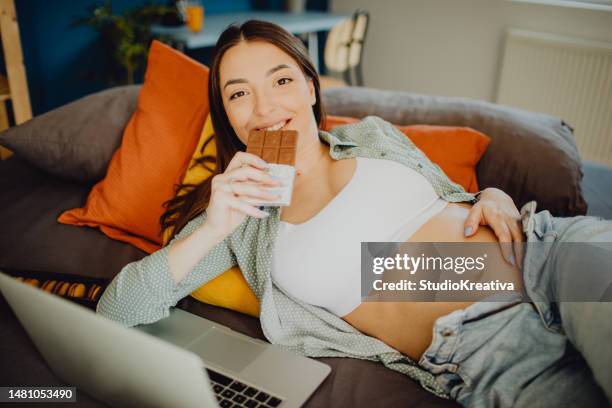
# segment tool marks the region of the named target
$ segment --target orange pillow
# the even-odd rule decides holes
[[[175,185],[180,183],[199,138],[209,107],[207,92],[208,68],[158,41],[153,41],[149,53],[145,80],[140,93],[137,108],[125,129],[120,147],[113,156],[105,178],[94,186],[88,197],[84,207],[67,210],[57,219],[61,223],[82,226],[99,227],[102,232],[111,238],[129,243],[149,253],[153,252],[161,247],[162,240],[159,219],[164,210],[163,203],[175,195]]]
[[[466,191],[473,193],[479,191],[476,174],[476,165],[490,142],[490,138],[482,133],[467,127],[421,125],[401,126],[395,126],[403,133],[433,162],[439,165],[446,175],[453,181],[463,186]],[[330,130],[337,126],[353,123],[361,120],[356,118],[339,116],[328,116],[322,128],[326,130]]]
[[[439,165],[446,175],[453,181],[463,186],[467,192],[474,193],[479,191],[476,172],[476,165],[490,142],[489,137],[473,129],[465,127],[436,126],[426,125],[412,125],[398,127],[431,161]]]

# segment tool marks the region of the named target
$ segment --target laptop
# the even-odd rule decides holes
[[[238,333],[224,326],[176,308],[171,309],[170,316],[155,323],[129,328],[96,314],[91,310],[0,273],[0,290],[47,363],[59,378],[71,386],[113,406],[188,407],[300,407],[332,370],[327,365],[290,352],[280,347]]]

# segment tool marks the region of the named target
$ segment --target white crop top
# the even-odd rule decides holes
[[[439,197],[426,179],[417,172],[402,164],[390,160],[356,157],[356,169],[352,178],[336,196],[322,209],[310,219],[300,224],[292,224],[281,221],[273,252],[271,273],[273,281],[281,289],[295,298],[326,309],[340,317],[347,315],[361,303],[361,242],[404,242],[428,220],[447,206],[447,201]]]

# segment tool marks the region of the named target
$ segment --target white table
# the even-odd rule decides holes
[[[277,24],[293,34],[307,35],[309,55],[317,70],[319,69],[317,31],[328,31],[338,23],[350,17],[349,15],[310,11],[298,13],[258,11],[248,12],[205,15],[203,30],[197,33],[190,32],[186,26],[176,27],[165,27],[157,25],[152,25],[152,33],[156,35],[166,35],[174,42],[187,49],[214,47],[220,35],[231,23],[242,23],[251,19],[263,20]]]

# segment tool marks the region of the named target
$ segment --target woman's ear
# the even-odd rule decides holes
[[[307,78],[308,85],[309,89],[310,100],[311,102],[311,106],[313,106],[317,103],[315,89],[314,84],[314,80],[311,78]]]

